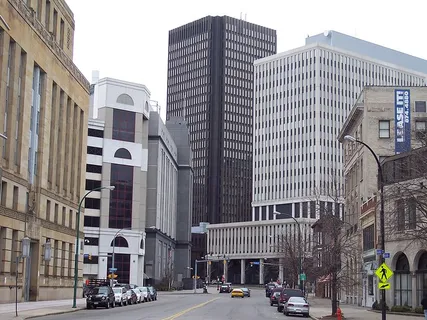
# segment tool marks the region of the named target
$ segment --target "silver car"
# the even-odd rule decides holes
[[[284,304],[283,311],[284,315],[288,316],[290,314],[301,314],[305,317],[309,317],[309,304],[305,298],[301,297],[290,297],[286,303]]]

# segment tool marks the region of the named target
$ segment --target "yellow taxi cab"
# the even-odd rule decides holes
[[[231,297],[233,298],[235,297],[239,297],[244,298],[244,293],[242,289],[233,289],[231,293]]]

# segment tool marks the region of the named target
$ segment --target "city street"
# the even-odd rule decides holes
[[[176,319],[195,320],[213,320],[220,319],[224,320],[259,319],[298,319],[302,317],[285,317],[282,313],[278,313],[276,307],[271,307],[263,289],[252,289],[250,298],[231,298],[229,294],[218,294],[214,287],[209,288],[210,294],[194,294],[187,292],[160,293],[157,301],[135,305],[110,309],[83,310],[75,312],[48,316],[44,316],[37,318],[44,320],[73,320],[77,319],[98,320],[112,319],[117,320],[127,319],[140,320],[172,320]],[[363,308],[343,304],[341,307],[347,320],[381,320],[381,314],[369,311]],[[319,319],[323,316],[330,314],[330,300],[326,299],[309,298],[310,308],[310,313],[315,319]],[[387,314],[387,320],[420,320],[418,316],[404,316],[392,314]]]

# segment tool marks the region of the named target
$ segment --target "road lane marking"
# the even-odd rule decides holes
[[[169,317],[162,319],[163,320],[173,320],[189,312],[202,307],[216,300],[217,300],[221,298],[215,298],[213,299],[212,299],[203,303],[199,304],[184,310],[173,315]]]

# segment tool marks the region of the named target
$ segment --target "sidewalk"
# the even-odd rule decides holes
[[[373,312],[366,308],[355,306],[353,305],[341,304],[340,307],[346,320],[381,320],[381,313]],[[320,319],[324,316],[331,315],[331,300],[327,299],[316,298],[309,295],[308,300],[310,304],[310,316],[314,319]],[[416,316],[408,316],[396,314],[387,314],[387,320],[421,320],[424,315]]]
[[[18,317],[15,317],[15,303],[7,304],[0,304],[0,320],[18,320],[27,319],[50,315],[55,314],[59,314],[73,312],[86,308],[86,303],[85,299],[77,299],[77,308],[73,309],[72,306],[72,299],[67,300],[40,301],[34,302],[22,302],[18,303]]]

